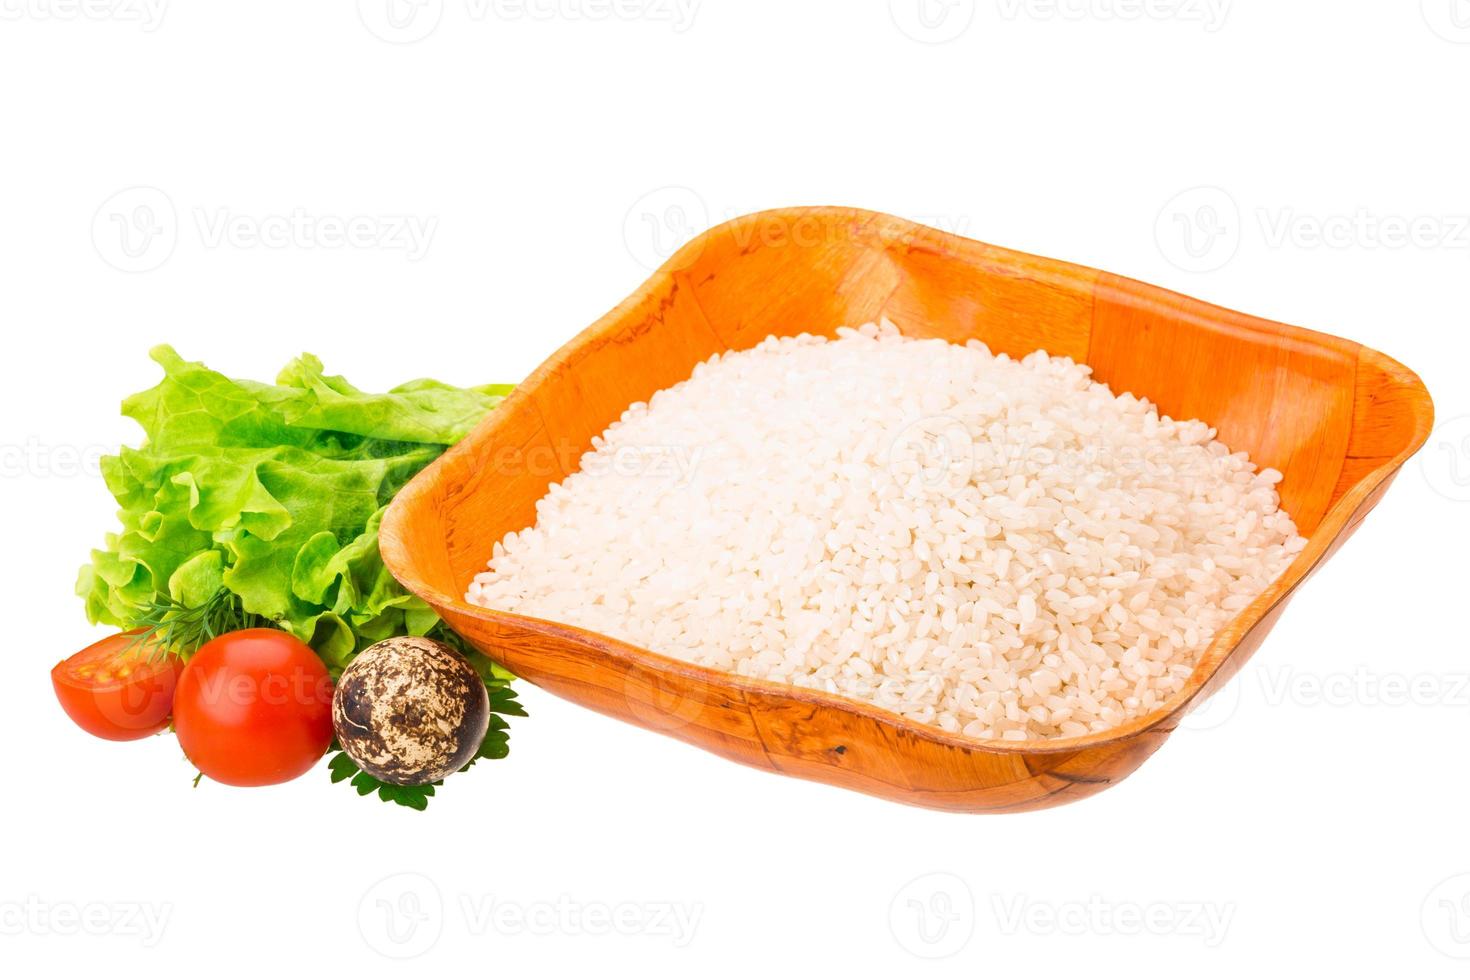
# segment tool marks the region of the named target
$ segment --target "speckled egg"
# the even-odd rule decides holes
[[[487,689],[474,668],[459,652],[437,641],[416,637],[401,637],[380,641],[359,654],[344,671],[334,691],[333,723],[340,746],[362,770],[385,783],[415,785],[435,782],[459,770],[475,756],[485,736],[490,716]]]

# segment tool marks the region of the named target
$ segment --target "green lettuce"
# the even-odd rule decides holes
[[[161,345],[150,353],[166,374],[159,385],[125,399],[121,411],[142,425],[145,442],[102,460],[102,474],[119,507],[121,526],[81,571],[77,586],[91,621],[132,629],[164,598],[171,606],[199,607],[227,589],[245,613],[275,623],[311,645],[330,665],[343,666],[361,649],[387,636],[428,634],[440,625],[436,613],[392,579],[378,553],[378,527],[387,504],[407,481],[463,436],[511,390],[508,384],[461,389],[430,380],[413,381],[380,395],[360,391],[339,376],[326,375],[318,359],[306,354],[285,366],[274,385],[232,380]]]

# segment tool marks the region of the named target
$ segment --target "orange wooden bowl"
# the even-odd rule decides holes
[[[381,530],[381,551],[392,573],[476,646],[520,676],[565,698],[752,766],[928,807],[968,812],[1036,810],[1092,795],[1131,773],[1162,744],[1188,710],[1222,686],[1251,657],[1299,584],[1345,541],[1431,430],[1432,402],[1416,374],[1376,351],[1342,339],[1233,312],[1115,275],[979,243],[884,215],[843,208],[799,208],[760,213],[723,224],[689,243],[625,301],[557,352],[465,439],[409,484],[392,503]],[[719,351],[751,347],[770,334],[827,333],[886,315],[910,335],[983,340],[992,350],[1018,356],[1040,349],[1091,364],[1099,381],[1153,400],[1164,414],[1208,421],[1228,445],[1283,473],[1282,501],[1310,543],[1286,573],[1223,630],[1203,654],[1185,689],[1156,711],[1101,734],[1045,741],[1007,742],[954,735],[852,699],[706,669],[576,627],[469,605],[462,596],[499,539],[534,522],[534,505],[628,405],[688,377],[696,363]]]

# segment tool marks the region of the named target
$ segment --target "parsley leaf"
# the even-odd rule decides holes
[[[331,781],[337,783],[349,780],[360,796],[368,796],[375,792],[380,800],[423,812],[437,788],[443,785],[442,779],[430,784],[407,786],[385,783],[366,773],[334,742],[332,749],[336,750],[329,760],[328,769]],[[501,715],[527,716],[504,676],[485,678],[490,697],[491,713],[486,734],[476,754],[459,772],[465,772],[482,759],[505,759],[509,753],[509,724]]]

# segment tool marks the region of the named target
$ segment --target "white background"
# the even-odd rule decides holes
[[[767,976],[824,966],[870,976],[1043,975],[1073,968],[1153,977],[1186,962],[1198,977],[1227,977],[1283,957],[1325,972],[1463,977],[1470,951],[1465,550],[1470,512],[1467,167],[1470,4],[1460,0],[1152,1],[1141,14],[1131,0],[844,0],[684,0],[443,2],[335,4],[0,0],[0,320],[5,334],[3,572],[11,635],[1,732],[11,758],[0,818],[0,959],[9,975],[127,976],[400,975],[404,968],[485,976]],[[266,379],[302,348],[367,388],[429,374],[461,384],[516,380],[635,287],[682,235],[749,209],[817,203],[856,205],[915,218],[980,239],[1104,267],[1248,311],[1335,332],[1386,351],[1422,373],[1444,426],[1347,548],[1301,592],[1248,671],[1130,780],[1089,801],[1027,816],[970,817],[931,813],[744,769],[527,689],[510,759],[453,781],[424,815],[360,798],[319,771],[276,789],[197,788],[170,737],[113,745],[84,736],[55,707],[47,669],[95,637],[71,591],[76,569],[114,520],[94,458],[137,435],[116,405],[157,377],[145,351],[161,340],[234,376]],[[585,917],[618,908],[632,934],[598,934]],[[333,246],[332,224],[355,218],[361,240]],[[78,911],[99,917],[92,935],[67,923]]]

